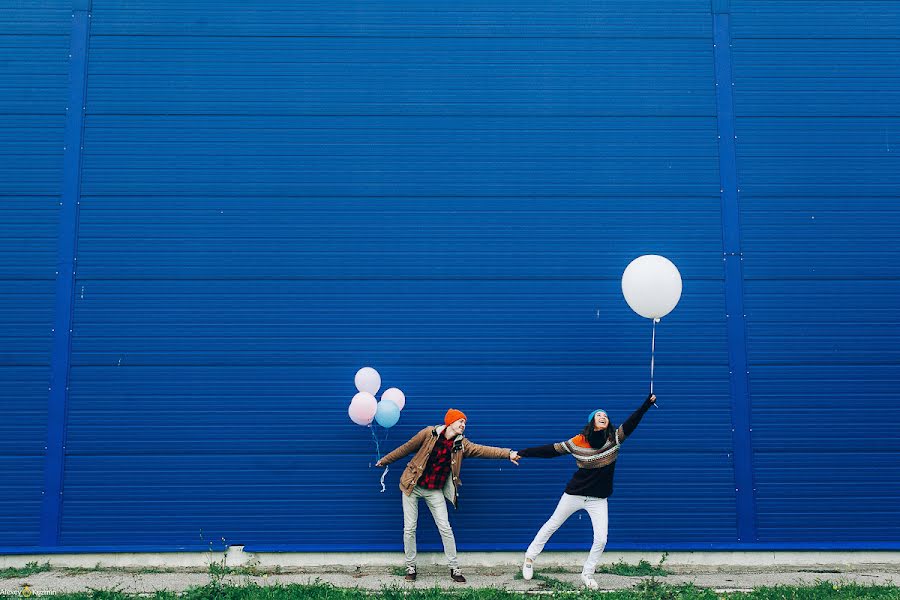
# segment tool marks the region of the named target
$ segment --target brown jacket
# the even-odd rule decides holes
[[[380,462],[384,465],[390,464],[414,452],[415,456],[410,460],[400,479],[400,490],[407,495],[411,494],[426,467],[430,455],[439,437],[445,431],[446,425],[440,425],[423,429],[407,442],[383,457]],[[443,489],[444,496],[456,507],[458,499],[458,488],[461,484],[459,477],[463,458],[467,457],[508,459],[512,449],[478,445],[461,435],[456,438],[456,442],[451,460],[451,476],[448,477]],[[456,446],[460,446],[460,451],[456,451]]]

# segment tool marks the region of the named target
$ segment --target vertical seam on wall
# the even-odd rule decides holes
[[[723,255],[729,366],[729,375],[733,436],[733,460],[738,542],[757,542],[757,534],[752,469],[751,419],[743,280],[738,179],[737,173],[735,111],[734,113],[729,0],[712,0],[713,33],[720,182],[723,237]]]
[[[65,117],[62,183],[59,211],[53,338],[51,355],[48,412],[47,444],[45,448],[44,483],[42,494],[40,524],[40,545],[46,547],[59,545],[65,454],[65,446],[73,313],[81,179],[81,169],[86,89],[90,10],[90,0],[74,0],[72,8],[72,26],[70,35],[69,84]]]

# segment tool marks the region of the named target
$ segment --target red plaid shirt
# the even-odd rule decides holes
[[[428,461],[422,475],[418,481],[418,485],[427,489],[442,489],[450,472],[451,462],[451,456],[454,440],[448,439],[443,435],[441,435],[429,457]]]

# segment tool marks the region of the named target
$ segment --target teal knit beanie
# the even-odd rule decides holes
[[[605,410],[599,409],[596,410],[592,412],[591,412],[589,416],[588,423],[593,423],[596,414],[601,413],[608,416],[608,415]]]

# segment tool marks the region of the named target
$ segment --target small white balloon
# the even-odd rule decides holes
[[[657,255],[644,255],[633,260],[624,271],[622,278],[622,291],[629,306],[638,314],[646,318],[659,319],[670,313],[678,303],[682,292],[682,279],[676,266],[667,258]]]
[[[360,392],[354,396],[348,409],[348,414],[353,422],[359,425],[369,425],[374,419],[377,409],[377,401],[373,395],[366,392]]]
[[[364,367],[357,372],[354,379],[357,389],[361,392],[366,392],[374,396],[380,388],[381,384],[381,378],[379,373],[374,369],[370,367]]]
[[[393,403],[401,410],[405,407],[405,395],[399,388],[389,388],[382,394],[381,399],[383,401],[389,401]]]

